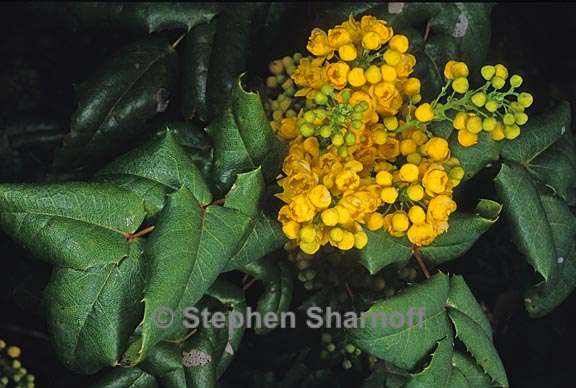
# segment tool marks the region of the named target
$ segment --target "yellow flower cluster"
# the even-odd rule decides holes
[[[363,16],[359,23],[352,18],[326,32],[317,28],[312,31],[307,47],[312,56],[300,58],[297,67],[290,74],[296,88],[293,101],[305,96],[305,102],[296,114],[280,116],[272,106],[272,124],[279,136],[290,141],[289,150],[283,164],[283,174],[278,183],[283,191],[277,195],[285,204],[277,214],[286,236],[308,254],[316,253],[321,246],[328,244],[342,250],[361,249],[369,242],[365,230],[380,231],[398,237],[405,236],[415,245],[427,245],[448,228],[448,217],[457,208],[451,193],[465,175],[456,158],[451,157],[447,140],[432,136],[414,116],[428,122],[435,115],[430,104],[414,105],[420,101],[420,80],[410,77],[416,61],[414,56],[408,53],[409,41],[404,35],[395,34],[388,24],[371,16]]]
[[[27,369],[23,367],[19,358],[22,352],[19,346],[8,346],[4,340],[0,339],[0,387],[14,386],[15,387],[29,387],[33,388],[35,385],[35,376],[29,373]]]

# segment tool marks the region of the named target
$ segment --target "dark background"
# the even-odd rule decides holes
[[[0,8],[0,181],[5,182],[40,180],[45,177],[55,148],[67,130],[67,121],[74,109],[73,84],[87,78],[100,63],[133,37],[108,31],[70,33],[69,27],[40,16],[29,7],[16,4],[2,4]],[[529,319],[522,306],[522,290],[530,280],[530,270],[511,242],[509,231],[502,218],[465,257],[450,265],[449,270],[463,274],[476,296],[491,312],[495,326],[495,343],[502,358],[512,387],[572,387],[573,354],[575,349],[576,298],[574,294],[550,315],[540,319]],[[492,43],[487,63],[501,62],[523,75],[526,87],[535,97],[535,110],[552,99],[565,99],[573,103],[576,90],[576,57],[574,43],[576,35],[576,6],[572,4],[503,3],[495,6],[492,13]],[[74,376],[58,363],[47,339],[46,330],[39,315],[37,295],[44,285],[50,270],[48,266],[33,260],[20,248],[0,232],[0,338],[23,349],[22,361],[29,371],[36,375],[39,387],[59,387],[76,386],[82,379]],[[489,198],[495,197],[491,179],[495,172],[488,168],[471,183],[468,190]],[[232,380],[242,365],[257,365],[261,360],[254,354],[271,354],[255,349],[240,354],[226,375]],[[302,7],[302,13],[313,12],[313,6],[307,5]]]

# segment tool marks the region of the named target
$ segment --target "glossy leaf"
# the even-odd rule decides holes
[[[466,348],[472,355],[476,361],[483,369],[497,384],[496,386],[507,387],[508,382],[504,368],[496,350],[490,338],[486,335],[481,327],[469,317],[457,310],[453,309],[449,311],[449,315],[454,325],[456,332],[456,337],[463,342]]]
[[[548,195],[541,195],[541,201],[551,228],[556,252],[558,256],[556,261],[558,268],[558,282],[554,284],[541,284],[537,285],[528,291],[525,297],[526,308],[529,314],[534,317],[540,317],[549,313],[567,298],[573,291],[576,287],[576,218],[566,203],[556,196]]]
[[[190,29],[196,25],[210,20],[219,12],[220,5],[216,3],[176,3],[148,2],[144,3],[122,2],[109,3],[93,2],[86,2],[80,3],[70,2],[65,5],[68,12],[74,17],[77,24],[104,29],[112,28],[140,33],[150,33],[170,29]]]
[[[349,329],[348,333],[352,342],[362,350],[404,369],[411,369],[426,355],[433,349],[437,342],[449,335],[451,330],[446,313],[445,306],[449,289],[449,278],[440,272],[422,284],[408,288],[399,294],[381,301],[377,301],[368,311],[368,313],[383,313],[390,314],[399,313],[407,317],[411,308],[416,312],[423,308],[425,313],[421,323],[413,321],[411,326],[407,321],[398,328],[382,324],[371,327],[369,319],[365,328]],[[412,316],[415,320],[417,315]]]
[[[385,231],[381,230],[376,232],[365,230],[368,236],[368,242],[364,249],[358,251],[359,260],[365,268],[366,267],[371,274],[375,274],[383,268],[394,263],[401,265],[409,260],[412,255],[412,248],[410,243],[406,237],[394,237]]]
[[[451,335],[439,341],[428,365],[420,372],[411,376],[405,387],[408,388],[432,388],[446,386],[450,378],[452,363],[453,348],[454,344],[453,339]]]
[[[496,141],[492,140],[487,132],[481,132],[478,136],[478,143],[470,147],[464,147],[459,144],[457,138],[457,131],[454,131],[450,139],[450,150],[452,151],[452,155],[458,159],[465,172],[463,182],[469,179],[478,173],[483,168],[492,162],[497,161],[499,158],[501,150],[503,146],[503,141]]]
[[[502,207],[499,203],[489,200],[481,199],[477,205],[474,214],[456,213],[450,216],[448,231],[437,237],[430,245],[421,247],[420,252],[431,264],[438,265],[450,260],[456,259],[468,251],[481,235],[487,231],[498,219]]]
[[[94,77],[80,85],[78,92],[78,106],[71,119],[71,129],[56,157],[55,162],[56,167],[62,170],[86,166],[93,166],[114,156],[126,143],[142,133],[148,120],[158,113],[166,109],[176,81],[177,67],[176,53],[165,40],[151,39],[134,43],[120,50],[114,57],[101,67]]]
[[[495,180],[497,192],[503,204],[508,221],[511,225],[516,244],[531,265],[546,281],[555,278],[557,253],[555,249],[552,232],[549,224],[546,220],[545,210],[541,202],[536,188],[529,174],[518,164],[503,164],[500,171]]]
[[[44,294],[48,325],[57,355],[65,366],[80,373],[93,373],[106,366],[111,366],[116,364],[128,343],[128,339],[141,319],[143,308],[141,301],[144,284],[141,259],[143,247],[138,239],[131,243],[131,255],[120,262],[91,268],[85,271],[68,268],[57,268],[53,274]]]
[[[97,179],[112,183],[135,193],[144,199],[149,216],[153,216],[163,207],[166,194],[177,190],[181,187],[187,188],[202,205],[212,202],[212,196],[200,172],[181,147],[176,143],[175,136],[169,131],[165,131],[162,137],[154,139],[139,147],[123,155],[107,165],[96,174]]]
[[[212,172],[215,188],[222,192],[226,192],[232,185],[236,178],[236,174],[253,170],[259,166],[271,176],[276,173],[276,164],[279,160],[280,154],[280,144],[272,131],[261,101],[259,94],[245,91],[240,84],[240,79],[233,90],[231,106],[210,123],[207,130],[214,143],[214,162]]]
[[[492,331],[490,323],[471,291],[468,287],[462,276],[456,275],[450,279],[450,291],[448,296],[447,305],[450,309],[454,309],[464,314],[478,325],[483,331],[486,336],[492,339]]]
[[[453,353],[452,364],[464,377],[467,383],[466,387],[477,388],[487,388],[492,386],[491,379],[473,359],[457,351]]]
[[[0,184],[0,225],[6,233],[39,258],[59,266],[84,270],[92,266],[119,262],[129,254],[129,244],[126,237],[138,229],[145,216],[143,201],[130,192],[105,183],[89,183],[72,182],[64,184]]]
[[[115,368],[102,375],[90,388],[124,388],[128,387],[133,388],[157,388],[158,384],[155,378],[151,375],[138,368]]]

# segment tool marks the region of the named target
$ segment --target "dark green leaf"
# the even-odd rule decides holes
[[[455,131],[450,138],[450,148],[454,157],[458,158],[465,173],[463,181],[465,181],[476,175],[479,171],[490,163],[499,159],[501,149],[503,145],[503,141],[494,141],[487,132],[481,132],[478,136],[478,143],[470,147],[464,147],[459,144],[457,138],[457,134]]]
[[[516,164],[503,164],[499,173],[495,179],[497,192],[503,203],[506,216],[512,227],[516,244],[532,266],[547,281],[555,277],[557,256],[553,240],[552,231],[549,224],[546,220],[546,215],[535,186],[526,170]]]
[[[176,82],[177,66],[176,54],[166,41],[152,39],[137,42],[121,49],[112,59],[102,66],[94,77],[80,86],[78,94],[78,107],[71,119],[71,129],[56,157],[55,164],[59,169],[71,169],[82,166],[92,166],[113,156],[127,142],[138,136],[145,128],[146,121],[158,113],[165,110]]]
[[[138,239],[131,243],[131,255],[119,263],[96,267],[84,271],[68,268],[60,268],[56,269],[45,291],[45,301],[48,325],[57,355],[65,366],[75,371],[83,373],[93,373],[106,366],[115,366],[128,343],[128,339],[141,319],[143,308],[141,301],[144,282],[141,266],[142,245]]]
[[[237,175],[236,181],[228,193],[225,198],[225,207],[236,209],[252,218],[249,227],[248,235],[239,247],[236,253],[227,265],[226,270],[231,270],[236,269],[252,261],[258,260],[273,251],[281,247],[286,240],[279,223],[270,217],[259,208],[265,190],[264,183],[264,179],[260,168],[250,172]]]
[[[114,368],[101,376],[90,388],[157,388],[158,386],[155,378],[149,374],[138,368]]]
[[[450,309],[448,314],[454,325],[456,332],[456,337],[463,342],[467,349],[477,362],[483,369],[497,384],[497,386],[504,387],[508,387],[508,382],[504,368],[496,350],[491,340],[485,333],[483,328],[466,315],[455,309]]]
[[[450,280],[450,290],[447,302],[447,308],[455,309],[464,314],[478,325],[483,331],[486,336],[492,339],[492,331],[490,323],[462,276],[455,275]]]
[[[366,327],[347,330],[351,341],[362,350],[404,369],[411,369],[425,356],[430,353],[436,343],[452,333],[447,316],[445,306],[449,289],[449,280],[446,275],[439,273],[423,283],[409,288],[397,295],[375,303],[367,312],[371,313],[382,312],[388,314],[400,313],[404,317],[408,317],[411,310],[417,312],[422,308],[425,313],[421,322],[406,322],[398,328],[394,328],[392,325],[376,324],[373,328],[368,318]]]
[[[374,232],[366,230],[368,237],[368,242],[365,248],[358,252],[360,261],[368,270],[371,274],[375,274],[383,268],[391,264],[397,263],[401,265],[407,262],[412,255],[412,247],[406,237],[397,238],[392,236],[384,230]]]
[[[539,284],[528,291],[525,298],[526,308],[530,315],[534,317],[540,317],[549,313],[567,298],[576,287],[576,218],[564,201],[555,196],[549,195],[542,195],[541,199],[546,215],[548,222],[551,227],[554,243],[558,257],[557,259],[558,271],[558,282],[554,284]]]
[[[442,234],[435,239],[431,245],[421,247],[420,250],[423,256],[433,265],[438,265],[450,260],[460,257],[471,248],[481,235],[487,231],[497,220],[503,206],[491,200],[481,199],[477,205],[475,210],[475,214],[456,213],[450,217],[448,231]]]
[[[136,231],[142,222],[145,214],[143,203],[136,195],[109,184],[72,182],[64,184],[0,184],[0,224],[6,233],[39,258],[60,266],[68,267],[84,270],[94,265],[112,263],[118,264],[129,253],[129,244],[125,236]]]
[[[236,178],[236,174],[252,170],[260,166],[271,176],[275,174],[280,155],[280,143],[272,131],[261,101],[259,94],[245,91],[240,84],[241,80],[239,78],[232,94],[232,104],[209,125],[207,130],[214,142],[214,162],[212,172],[214,184],[219,191],[226,192],[232,185]]]
[[[530,118],[530,120],[522,129],[521,135],[513,141],[508,141],[504,146],[501,154],[504,159],[514,161],[526,166],[530,164],[535,159],[547,149],[569,130],[571,120],[570,105],[567,101],[558,104],[552,109],[543,114]]]
[[[264,293],[259,299],[257,305],[257,311],[262,315],[271,312],[278,314],[288,310],[292,301],[293,287],[293,272],[287,263],[280,258],[272,257],[273,258],[264,259],[257,262],[252,262],[242,267],[241,270],[262,281],[265,289]],[[253,328],[257,334],[265,334],[272,330],[274,327],[265,326]]]
[[[446,386],[450,377],[452,367],[451,363],[453,352],[454,341],[451,335],[438,342],[437,346],[428,365],[420,372],[411,376],[405,388],[433,388]]]
[[[187,33],[185,40],[183,44],[184,48],[182,88],[182,113],[187,120],[196,117],[203,121],[208,121],[207,92],[207,81],[210,65],[210,61],[217,21],[211,21],[213,22],[200,24]]]
[[[212,201],[212,196],[200,172],[183,150],[176,142],[173,134],[166,130],[162,138],[154,139],[111,162],[96,174],[96,178],[109,182],[136,193],[144,199],[149,215],[153,216],[163,207],[166,194],[185,186],[198,200],[201,205],[206,205]]]
[[[452,365],[464,376],[467,383],[464,387],[477,388],[487,388],[492,386],[491,379],[473,359],[459,352],[453,352]]]
[[[77,24],[104,29],[114,28],[139,33],[149,33],[169,29],[184,29],[189,30],[196,25],[209,21],[216,15],[220,7],[219,3],[179,3],[147,2],[143,3],[131,2],[104,3],[99,2],[70,2],[65,5],[68,11],[75,19]]]

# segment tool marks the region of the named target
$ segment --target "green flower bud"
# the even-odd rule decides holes
[[[363,123],[359,120],[353,120],[352,123],[352,128],[357,129],[361,128],[362,124]]]
[[[342,363],[342,367],[347,370],[352,368],[352,362],[349,360],[344,360]]]
[[[309,281],[308,281],[304,283],[304,288],[309,291],[313,289],[314,287],[314,283]]]
[[[328,84],[325,84],[321,87],[320,92],[322,93],[326,95],[326,96],[330,96],[333,95],[334,89],[332,85]]]
[[[489,118],[484,118],[482,125],[484,131],[489,132],[493,131],[496,127],[497,123],[497,120],[493,117],[487,117]]]
[[[305,271],[305,276],[307,280],[312,280],[316,277],[316,273],[313,269],[309,269]]]
[[[486,96],[484,93],[480,92],[475,94],[471,97],[471,99],[472,103],[478,107],[483,107],[486,102]]]
[[[306,282],[307,280],[305,273],[306,272],[299,272],[297,276],[298,280],[302,282]]]
[[[329,352],[333,352],[337,349],[336,348],[335,344],[331,343],[327,345],[326,348]]]
[[[295,62],[299,62],[303,57],[303,55],[301,53],[297,52],[295,53],[294,53],[292,57],[294,61]]]
[[[504,115],[503,120],[504,124],[507,125],[513,125],[515,122],[515,118],[513,114],[508,113]]]
[[[349,344],[346,345],[345,348],[344,348],[347,353],[354,353],[354,352],[356,349],[354,345],[349,343]]]
[[[343,145],[338,147],[338,153],[340,157],[344,158],[348,156],[348,151],[346,146]]]
[[[488,112],[494,113],[499,108],[499,104],[497,101],[493,100],[489,100],[485,103],[485,107]]]
[[[481,68],[481,74],[484,79],[488,81],[492,79],[495,73],[495,67],[490,65],[486,65]]]
[[[302,136],[307,137],[313,136],[315,131],[314,127],[308,123],[304,123],[300,128],[300,134],[301,132]]]
[[[518,101],[523,107],[527,108],[531,106],[533,102],[533,98],[531,94],[526,92],[522,92],[518,97]]]
[[[506,125],[504,128],[504,132],[506,139],[511,140],[512,140],[519,136],[521,131],[519,126],[515,124],[513,125]]]
[[[313,123],[315,120],[315,115],[313,111],[308,111],[304,113],[303,117],[305,121],[309,123]]]
[[[292,109],[288,109],[285,114],[286,117],[296,117],[297,115],[296,111],[295,111]]]
[[[510,83],[512,87],[517,88],[521,86],[523,82],[523,78],[519,75],[516,74],[512,75],[510,79]]]
[[[498,90],[504,87],[505,83],[505,82],[504,78],[497,76],[496,76],[492,78],[491,83],[491,84],[494,89]]]
[[[345,137],[345,142],[347,145],[351,145],[355,144],[356,140],[356,136],[353,133],[349,132],[348,132]]]
[[[514,114],[515,121],[518,125],[522,125],[526,124],[528,120],[528,115],[525,113],[521,112]]]
[[[342,96],[343,100],[346,104],[348,102],[351,95],[349,91],[347,90],[342,93]]]
[[[328,99],[326,95],[324,93],[320,92],[316,92],[314,99],[315,103],[319,105],[324,105],[328,103]]]
[[[268,88],[275,88],[279,85],[278,84],[277,80],[275,76],[268,76],[266,80],[266,84]]]
[[[332,137],[332,144],[336,146],[340,146],[344,144],[344,138],[342,134],[338,133]]]
[[[360,112],[356,112],[355,110],[355,112],[351,114],[351,119],[354,120],[360,120],[358,121],[362,120],[363,116],[364,115]]]
[[[332,129],[330,126],[326,125],[320,128],[320,136],[324,138],[328,138],[331,137],[332,133]]]

